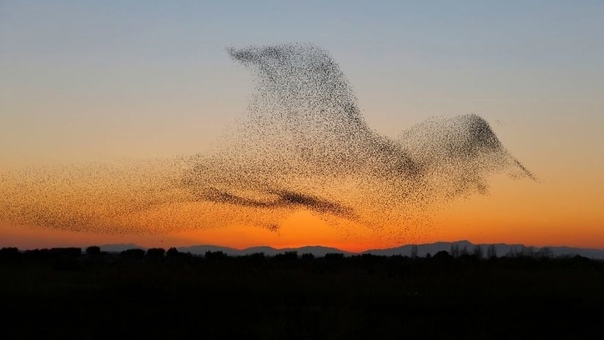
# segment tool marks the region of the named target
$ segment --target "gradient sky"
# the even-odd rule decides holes
[[[367,122],[375,130],[392,137],[429,117],[475,113],[486,119],[507,149],[538,177],[538,183],[494,176],[489,194],[453,202],[434,218],[432,227],[385,239],[373,237],[368,230],[347,237],[303,211],[290,218],[278,233],[242,226],[166,235],[124,236],[60,232],[0,223],[0,246],[33,247],[133,242],[146,246],[173,246],[208,243],[239,247],[264,244],[280,247],[313,244],[323,244],[353,250],[404,243],[467,239],[479,243],[503,242],[536,245],[564,245],[604,248],[604,103],[604,1],[383,1],[378,4],[370,1],[132,1],[3,1],[0,5],[0,171],[40,165],[95,162],[118,158],[137,159],[193,154],[205,150],[246,109],[252,88],[249,73],[230,59],[224,48],[305,41],[329,50],[353,86]]]

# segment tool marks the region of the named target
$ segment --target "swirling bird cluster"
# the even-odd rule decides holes
[[[402,233],[419,224],[441,205],[457,197],[486,192],[489,175],[502,171],[514,177],[534,178],[532,174],[504,148],[486,121],[477,115],[471,114],[445,119],[432,119],[402,132],[398,138],[390,138],[368,128],[352,89],[345,76],[328,52],[311,44],[284,44],[280,45],[226,49],[231,58],[251,70],[255,89],[247,113],[213,150],[195,155],[147,162],[112,162],[74,166],[32,168],[0,174],[0,219],[13,223],[68,230],[113,233],[153,233],[237,225],[258,226],[276,230],[285,218],[300,209],[305,209],[344,231],[355,225],[378,231],[388,226]]]

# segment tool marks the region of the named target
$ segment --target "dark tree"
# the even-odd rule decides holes
[[[142,249],[132,248],[134,249],[128,249],[121,252],[121,256],[129,258],[143,258],[145,254],[145,251]]]
[[[217,260],[222,260],[227,258],[228,256],[224,252],[220,251],[216,251],[212,252],[213,251],[207,251],[205,254],[205,259],[210,261]]]
[[[254,264],[260,264],[264,263],[265,259],[265,255],[263,252],[260,252],[251,254],[245,256],[245,260],[246,258],[248,262]]]
[[[92,256],[97,256],[101,255],[101,248],[97,246],[88,246],[85,251],[87,255]]]
[[[331,261],[340,261],[344,259],[344,254],[342,253],[329,253],[325,254],[325,259]]]
[[[76,258],[81,256],[82,250],[81,248],[73,247],[67,247],[65,248],[51,248],[49,252],[51,256],[55,257],[70,258]]]
[[[287,252],[280,254],[275,255],[274,258],[277,261],[295,261],[298,259],[298,255],[296,251],[287,251]]]
[[[165,253],[165,249],[161,248],[149,248],[146,253],[146,257],[148,258],[155,259],[159,259],[163,258]]]
[[[42,259],[46,259],[50,258],[50,250],[45,248],[41,249],[26,250],[23,255],[28,258]]]
[[[172,247],[167,250],[166,255],[169,258],[174,258],[179,257],[180,253],[176,248]]]
[[[8,247],[10,248],[4,248],[0,249],[0,260],[7,261],[14,261],[20,259],[22,254],[21,253],[18,248],[12,247]]]
[[[311,261],[315,259],[315,256],[311,253],[305,253],[301,255],[301,259],[305,261]]]
[[[446,251],[438,251],[432,258],[432,260],[439,261],[450,261],[454,258]]]

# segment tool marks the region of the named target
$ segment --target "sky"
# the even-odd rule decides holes
[[[253,88],[249,73],[230,59],[225,48],[297,42],[311,43],[328,50],[352,85],[367,124],[376,131],[391,137],[427,119],[474,113],[486,119],[505,147],[537,177],[537,181],[515,180],[502,176],[493,176],[488,193],[455,200],[435,213],[429,227],[395,231],[392,237],[377,236],[363,227],[351,236],[302,210],[293,214],[275,231],[240,225],[157,234],[133,235],[61,231],[0,221],[0,246],[17,246],[23,248],[114,243],[136,243],[146,247],[215,244],[240,248],[258,245],[281,247],[320,244],[352,251],[403,244],[466,239],[476,243],[516,243],[604,248],[604,134],[600,132],[604,122],[604,4],[600,1],[380,1],[257,1],[21,1],[3,0],[0,5],[0,172],[29,167],[111,161],[117,159],[147,159],[197,154],[209,148],[246,108]]]

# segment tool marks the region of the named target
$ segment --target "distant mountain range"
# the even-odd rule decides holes
[[[481,252],[483,256],[487,256],[494,252],[499,257],[513,254],[538,255],[559,257],[578,255],[593,259],[604,260],[604,250],[599,249],[564,247],[532,247],[519,244],[474,244],[465,240],[454,242],[440,242],[427,244],[407,245],[392,248],[378,249],[373,249],[357,253],[344,251],[340,249],[320,246],[308,246],[296,248],[275,248],[267,246],[252,247],[240,250],[234,248],[211,245],[199,245],[183,247],[177,247],[179,252],[188,252],[195,255],[204,255],[207,251],[215,252],[220,251],[230,256],[240,256],[263,252],[267,256],[273,256],[287,252],[296,252],[300,255],[307,253],[312,254],[317,257],[322,257],[330,253],[341,253],[347,256],[362,254],[368,254],[388,256],[412,256],[414,252],[418,257],[424,257],[429,254],[433,255],[440,251],[455,252],[459,255],[466,253],[472,254],[477,251]],[[146,249],[135,244],[110,244],[101,246],[101,250],[109,252],[120,252],[124,250],[136,248],[141,249]]]

